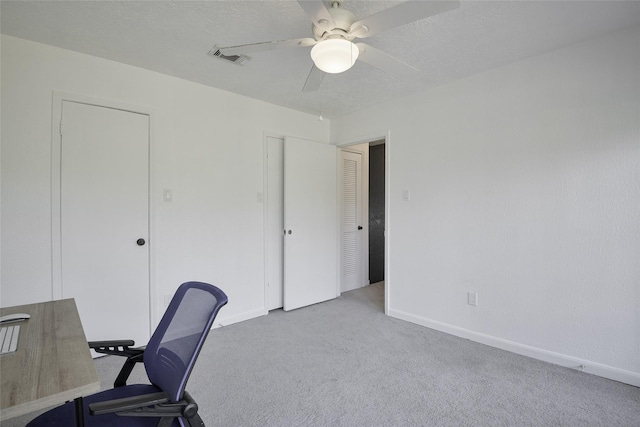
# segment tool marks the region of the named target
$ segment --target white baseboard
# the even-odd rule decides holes
[[[640,388],[640,373],[628,371],[591,361],[546,350],[510,341],[440,322],[417,316],[398,310],[389,308],[389,316],[403,320],[456,336],[518,354],[562,366],[635,386]]]
[[[230,316],[225,316],[217,317],[214,322],[213,329],[220,327],[226,326],[248,320],[265,315],[269,312],[263,309],[255,309],[257,310],[248,311],[234,315]]]

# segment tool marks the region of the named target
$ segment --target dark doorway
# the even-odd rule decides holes
[[[369,280],[371,284],[384,281],[385,236],[385,143],[379,144],[371,143],[369,150]]]

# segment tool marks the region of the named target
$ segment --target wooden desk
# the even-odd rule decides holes
[[[91,394],[100,390],[100,384],[74,300],[67,299],[55,301],[4,308],[0,309],[0,315],[19,313],[31,314],[31,319],[15,323],[21,325],[18,345],[16,353],[0,355],[0,421],[66,402],[80,396]]]

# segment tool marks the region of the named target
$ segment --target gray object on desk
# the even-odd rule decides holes
[[[0,324],[18,321],[26,320],[30,318],[30,315],[25,313],[14,313],[12,314],[4,315],[0,317]]]
[[[20,325],[9,325],[0,327],[0,355],[12,353],[17,350],[17,346],[19,335]]]

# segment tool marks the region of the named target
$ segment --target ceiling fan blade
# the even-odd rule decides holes
[[[358,57],[358,60],[366,63],[386,73],[402,79],[410,79],[418,77],[421,75],[421,71],[378,49],[374,48],[367,44],[363,43],[356,43],[360,53]]]
[[[223,55],[228,56],[259,52],[260,52],[283,48],[298,47],[302,47],[315,45],[317,41],[311,38],[302,38],[298,39],[294,39],[277,41],[273,41],[240,45],[218,48]]]
[[[400,26],[451,10],[458,8],[461,2],[454,0],[448,1],[407,1],[396,6],[386,9],[352,24],[350,34],[359,38],[365,38],[385,31]]]
[[[326,74],[314,65],[313,65],[308,75],[302,90],[304,92],[311,92],[317,90],[320,86]]]
[[[336,26],[335,22],[322,0],[298,0],[299,4],[302,8],[312,20],[315,25],[321,28],[332,29]]]

